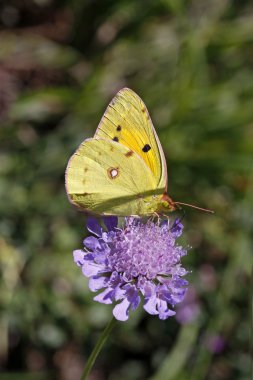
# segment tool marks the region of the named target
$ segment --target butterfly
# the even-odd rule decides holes
[[[175,202],[167,195],[167,169],[165,157],[162,147],[144,102],[135,92],[128,88],[123,88],[117,93],[108,106],[100,122],[93,138],[84,140],[68,162],[65,179],[67,193],[70,201],[81,210],[100,215],[135,216],[141,216],[164,213],[174,211],[180,202]]]

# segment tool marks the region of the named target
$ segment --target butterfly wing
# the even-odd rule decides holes
[[[66,171],[66,187],[69,198],[72,203],[78,207],[97,214],[120,215],[145,215],[156,210],[152,208],[152,203],[147,202],[147,197],[159,193],[153,173],[139,155],[125,146],[114,141],[94,138],[85,140],[70,159]]]
[[[167,171],[166,162],[161,144],[159,140],[145,104],[135,92],[127,88],[122,88],[117,94],[110,103],[105,112],[95,133],[95,138],[101,138],[116,141],[138,154],[150,169],[153,174],[156,184],[156,188],[167,192]]]

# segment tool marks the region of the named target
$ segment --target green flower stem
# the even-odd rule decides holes
[[[111,331],[116,323],[116,319],[113,317],[111,321],[108,324],[100,337],[89,358],[87,362],[86,366],[80,380],[86,380],[92,368],[99,353],[110,334]]]

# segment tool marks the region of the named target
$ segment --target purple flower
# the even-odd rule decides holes
[[[223,337],[215,334],[216,335],[208,335],[205,340],[205,344],[207,348],[211,353],[218,354],[222,352],[224,350],[225,346],[225,341]]]
[[[125,219],[125,225],[122,229],[117,227],[118,221],[117,217],[107,217],[103,219],[107,231],[103,230],[95,218],[88,218],[87,229],[94,235],[87,237],[84,241],[84,249],[74,251],[74,262],[81,267],[83,274],[89,278],[89,288],[95,292],[100,291],[94,298],[97,302],[108,304],[116,302],[113,312],[116,319],[123,321],[128,319],[130,307],[134,311],[143,299],[143,307],[147,312],[164,320],[176,313],[171,308],[183,300],[188,282],[181,277],[188,273],[181,265],[180,260],[188,252],[181,246],[176,244],[176,239],[181,235],[183,226],[177,219],[171,227],[168,220],[155,223],[150,220],[145,224],[139,219],[131,217]]]

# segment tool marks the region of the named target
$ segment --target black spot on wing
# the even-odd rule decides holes
[[[113,141],[118,142],[119,141],[118,137],[115,136],[113,139]]]
[[[117,131],[121,131],[121,129],[122,129],[120,125],[118,125],[116,129]]]
[[[149,144],[145,144],[143,148],[142,147],[142,151],[146,153],[147,152],[151,149],[151,146]]]

